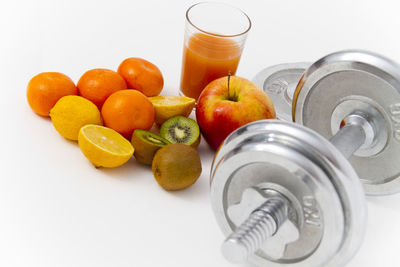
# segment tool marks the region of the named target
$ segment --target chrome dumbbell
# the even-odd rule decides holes
[[[242,262],[247,260],[259,266],[328,267],[341,266],[351,259],[359,247],[364,235],[366,219],[366,210],[364,193],[358,176],[346,158],[327,140],[312,130],[296,124],[277,120],[264,120],[245,125],[231,134],[216,153],[211,170],[211,194],[212,206],[219,225],[227,238],[223,244],[222,251],[226,258],[233,262]]]
[[[285,112],[289,120],[291,107],[296,121],[316,130],[324,136],[302,126],[282,121],[260,121],[245,126],[232,133],[224,142],[214,159],[211,174],[211,194],[213,208],[218,222],[227,238],[222,247],[224,255],[231,261],[238,262],[248,259],[259,266],[342,266],[352,257],[361,242],[365,227],[365,204],[358,174],[369,194],[388,194],[399,190],[398,167],[394,161],[400,153],[398,124],[400,120],[399,81],[400,68],[388,59],[364,51],[345,51],[328,55],[307,68],[304,74],[299,66],[280,65],[263,72],[271,79],[262,79],[261,87],[269,93],[274,100],[279,115],[284,119]],[[296,69],[299,82],[293,91],[293,74],[289,69]],[[332,137],[330,142],[323,137]],[[293,99],[292,108],[289,100]]]
[[[275,100],[278,116],[285,120],[291,120],[310,128],[332,141],[344,154],[349,160],[361,179],[367,194],[374,195],[382,195],[400,192],[400,164],[396,163],[400,155],[400,67],[392,61],[386,58],[370,52],[355,50],[336,52],[326,56],[307,67],[297,68],[297,72],[292,71],[296,64],[283,64],[279,71],[275,71],[276,66],[262,71],[253,80]],[[272,84],[284,84],[286,80],[292,82],[295,75],[299,80],[295,90],[274,90]]]

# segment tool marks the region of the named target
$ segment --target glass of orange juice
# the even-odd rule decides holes
[[[180,90],[183,95],[193,98],[197,100],[203,90],[211,81],[229,74],[235,75],[236,71],[248,33],[251,27],[251,22],[248,16],[239,9],[228,4],[213,2],[202,2],[194,5],[189,8],[186,13],[186,17],[182,68]]]

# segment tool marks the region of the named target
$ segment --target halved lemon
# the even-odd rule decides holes
[[[170,118],[177,116],[181,116],[188,117],[192,111],[195,105],[195,99],[187,97],[181,96],[156,96],[152,97],[147,98],[152,102],[155,110],[155,121],[157,125],[160,125]]]
[[[134,149],[130,142],[117,132],[109,128],[97,125],[90,124],[85,126],[80,129],[78,137],[78,142],[81,150],[86,157],[97,167],[106,167],[111,168],[119,166],[123,164],[129,160],[133,154]]]

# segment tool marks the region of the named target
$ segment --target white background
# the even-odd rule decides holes
[[[203,173],[197,183],[189,189],[174,193],[163,191],[154,180],[149,168],[139,165],[132,159],[124,166],[114,169],[95,169],[84,157],[75,142],[65,141],[54,129],[50,121],[33,114],[26,101],[26,85],[31,77],[43,71],[57,71],[65,73],[76,82],[86,70],[99,67],[115,69],[124,58],[134,56],[144,58],[156,64],[161,70],[165,79],[165,87],[162,94],[178,94],[185,11],[194,1],[116,1],[74,1],[2,1],[0,5],[0,102],[1,125],[0,194],[0,266],[31,267],[151,266],[176,267],[233,266],[224,260],[218,249],[223,237],[215,221],[209,201],[209,170],[213,154],[203,142],[199,149],[203,163]],[[253,23],[237,74],[250,79],[261,69],[274,64],[296,61],[313,61],[333,51],[349,48],[367,49],[380,53],[400,62],[400,25],[398,1],[371,0],[335,1],[290,1],[286,0],[262,1],[236,1],[230,2],[247,12]],[[399,266],[400,210],[400,195],[368,199],[369,218],[367,235],[360,251],[348,265],[352,267]]]

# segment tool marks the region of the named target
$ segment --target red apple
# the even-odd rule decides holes
[[[246,79],[235,76],[227,76],[215,80],[208,84],[199,97],[196,109],[196,117],[202,133],[210,147],[216,150],[226,137],[232,132],[238,128],[250,122],[259,120],[276,118],[276,113],[272,102],[266,93],[253,83]]]

